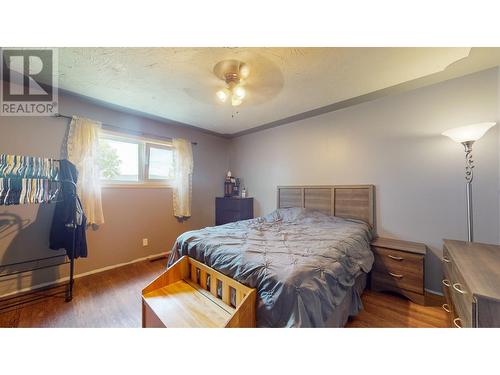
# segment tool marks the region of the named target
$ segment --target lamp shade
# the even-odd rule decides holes
[[[450,138],[456,142],[460,143],[472,141],[476,141],[482,137],[488,130],[496,124],[495,122],[485,122],[449,129],[441,134]]]

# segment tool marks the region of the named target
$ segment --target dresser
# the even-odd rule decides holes
[[[385,238],[376,238],[371,244],[375,259],[371,274],[371,289],[375,291],[388,291],[395,292],[419,304],[425,305],[425,291],[424,287],[425,277],[425,259],[427,248],[425,244],[400,240]]]
[[[500,246],[494,245],[445,239],[444,244],[442,261],[444,278],[442,281],[446,301],[442,308],[449,314],[450,326],[455,327],[500,327]]]
[[[216,225],[220,225],[241,220],[251,219],[254,217],[253,210],[253,198],[225,197],[216,197]]]

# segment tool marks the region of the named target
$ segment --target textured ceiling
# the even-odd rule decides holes
[[[470,48],[60,48],[59,53],[60,87],[68,91],[163,118],[180,122],[224,134],[233,134],[303,112],[355,97],[442,71],[454,62],[469,57]],[[235,107],[217,102],[215,92],[224,85],[213,73],[213,66],[222,59],[236,59],[246,62],[251,69],[246,84],[248,94],[242,105]]]

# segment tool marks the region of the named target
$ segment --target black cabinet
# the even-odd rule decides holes
[[[253,217],[253,198],[224,197],[216,197],[216,225],[220,225],[241,220],[252,219]]]

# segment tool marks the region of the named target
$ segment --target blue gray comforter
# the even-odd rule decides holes
[[[187,232],[178,237],[168,261],[169,266],[183,255],[188,255],[202,262],[224,274],[246,285],[257,289],[257,327],[323,327],[355,282],[355,278],[362,272],[369,272],[373,263],[373,255],[370,249],[371,232],[366,224],[325,215],[319,212],[296,208],[277,210],[266,216],[234,223]]]

